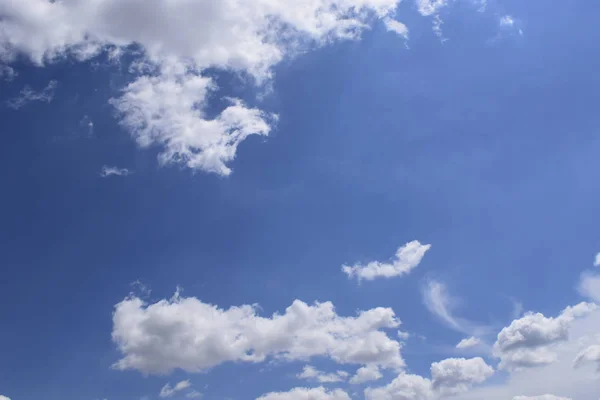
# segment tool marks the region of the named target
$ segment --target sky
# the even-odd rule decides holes
[[[445,400],[597,400],[600,387],[600,232],[600,116],[596,110],[600,89],[597,23],[600,5],[589,1],[441,0],[0,0],[0,182],[0,400]]]

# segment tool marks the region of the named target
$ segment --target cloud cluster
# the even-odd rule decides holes
[[[148,305],[136,297],[130,297],[117,304],[113,316],[113,328],[112,337],[124,357],[113,366],[118,369],[135,369],[145,373],[166,373],[178,368],[190,372],[198,372],[228,361],[247,362],[261,362],[270,357],[286,360],[306,360],[316,356],[327,357],[341,364],[369,364],[400,370],[405,364],[400,354],[401,344],[389,337],[381,329],[397,327],[400,323],[390,308],[376,308],[361,312],[355,317],[342,317],[337,314],[332,303],[328,302],[309,305],[296,299],[283,314],[275,314],[270,318],[258,316],[256,306],[244,305],[223,310],[192,297],[185,298],[177,294],[173,298]]]
[[[552,350],[552,346],[557,343],[567,341],[570,327],[575,318],[584,316],[597,308],[593,303],[581,303],[573,307],[567,307],[557,318],[547,317],[540,313],[528,313],[523,317],[512,322],[509,326],[502,329],[493,348],[494,355],[501,359],[500,368],[514,369],[539,366],[549,364],[557,360],[557,354]]]
[[[246,74],[251,81],[261,84],[271,78],[273,66],[285,58],[305,49],[337,41],[358,38],[373,19],[387,20],[389,28],[406,37],[407,30],[391,19],[399,0],[223,0],[189,1],[87,0],[54,1],[41,0],[0,1],[0,61],[4,66],[21,54],[40,66],[69,56],[84,60],[107,50],[113,59],[135,47],[144,55],[137,63],[140,76],[123,89],[122,95],[111,101],[120,114],[122,125],[129,130],[140,146],[161,146],[160,163],[180,163],[194,169],[226,175],[232,171],[227,165],[235,156],[239,143],[251,135],[268,135],[276,118],[262,111],[248,106],[238,99],[229,99],[230,105],[213,117],[206,116],[208,98],[220,90],[205,72],[209,67]]]
[[[364,280],[373,280],[377,278],[390,278],[407,274],[413,269],[419,265],[426,252],[430,249],[431,245],[424,245],[416,240],[408,243],[398,248],[394,259],[388,263],[376,261],[372,261],[365,265],[361,264],[356,264],[352,266],[343,265],[341,270],[351,278],[357,278],[359,281]]]
[[[483,359],[478,357],[470,359],[457,358],[442,360],[431,365],[431,380],[417,375],[402,373],[387,385],[382,387],[365,389],[365,399],[370,400],[431,400],[465,392],[472,386],[483,382],[489,378],[494,372],[493,368],[487,365]]]

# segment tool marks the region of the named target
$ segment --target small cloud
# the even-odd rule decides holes
[[[190,398],[191,399],[196,398],[200,398],[202,397],[202,393],[199,392],[194,390],[186,394],[186,398]]]
[[[376,261],[371,261],[366,265],[358,264],[351,266],[343,265],[341,270],[351,278],[356,277],[359,281],[363,280],[373,280],[377,278],[390,278],[407,274],[419,265],[426,252],[432,247],[429,244],[425,245],[416,240],[404,245],[398,248],[394,259],[387,263]]]
[[[368,365],[358,369],[355,375],[350,379],[349,383],[354,384],[359,384],[371,381],[379,380],[383,376],[379,369],[376,365]]]
[[[596,254],[594,262],[594,266],[596,267],[600,267],[600,252],[597,254]]]
[[[399,330],[397,333],[398,338],[402,340],[406,340],[410,337],[410,333],[402,331]]]
[[[171,397],[176,393],[180,391],[191,387],[191,384],[189,380],[185,380],[179,382],[173,387],[168,383],[164,385],[159,394],[160,397],[164,398]]]
[[[506,16],[501,17],[499,22],[501,27],[510,27],[514,26],[515,22],[515,21],[513,17],[509,15],[504,15]]]
[[[390,18],[387,18],[383,21],[388,32],[394,32],[405,39],[406,40],[408,40],[409,31],[408,27],[404,24],[400,22]]]
[[[5,80],[8,81],[12,81],[18,74],[12,67],[5,65],[0,64],[0,78]]]
[[[106,166],[106,165],[102,167],[100,174],[101,177],[118,176],[127,176],[132,174],[133,172],[126,168],[120,168],[112,166]]]
[[[471,348],[477,346],[481,343],[480,339],[479,339],[475,337],[470,337],[460,341],[456,346],[457,349],[464,349]]]
[[[344,371],[338,371],[335,373],[328,373],[318,370],[310,365],[306,365],[301,373],[296,375],[298,378],[303,379],[316,381],[320,383],[331,383],[344,381],[348,377],[348,373]]]
[[[48,103],[53,99],[55,90],[59,83],[55,80],[51,80],[48,84],[42,91],[38,92],[34,91],[29,85],[25,86],[17,97],[8,101],[7,102],[7,106],[14,109],[18,109],[33,101],[40,101]]]

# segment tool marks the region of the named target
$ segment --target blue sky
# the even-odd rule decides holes
[[[0,223],[0,400],[57,399],[122,400],[182,399],[339,400],[471,400],[596,400],[600,387],[597,370],[600,360],[600,294],[598,218],[600,214],[600,117],[596,111],[599,89],[596,22],[600,6],[588,1],[446,0],[193,1],[77,0],[0,0],[0,117],[2,121]]]

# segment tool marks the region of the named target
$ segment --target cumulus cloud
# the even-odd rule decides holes
[[[594,266],[599,267],[600,267],[600,252],[597,254],[596,254],[594,262]]]
[[[488,379],[494,373],[494,369],[485,363],[482,358],[478,357],[472,359],[456,358],[452,358],[431,364],[432,388],[443,394],[455,394],[465,392],[473,385],[481,383]]]
[[[11,400],[9,397],[2,395],[0,395],[0,400]]]
[[[502,329],[493,348],[494,355],[501,359],[500,368],[513,369],[539,366],[553,363],[557,358],[556,354],[552,349],[553,345],[567,340],[571,323],[577,318],[587,315],[597,307],[591,303],[581,303],[572,307],[567,307],[557,318],[547,317],[540,313],[528,313],[523,317],[512,322],[509,326]]]
[[[461,340],[456,346],[457,349],[464,349],[471,348],[477,346],[481,343],[480,339],[472,336],[473,337],[466,338]]]
[[[430,16],[439,13],[440,10],[448,5],[448,0],[416,0],[417,7],[420,14],[424,16]]]
[[[307,360],[315,356],[327,357],[340,364],[371,364],[386,368],[400,369],[406,366],[400,352],[401,346],[399,342],[391,339],[381,329],[397,327],[400,323],[391,308],[375,308],[360,312],[354,317],[342,317],[337,314],[332,303],[328,302],[309,305],[296,299],[283,314],[275,314],[269,318],[258,316],[256,306],[246,305],[222,309],[192,297],[184,298],[177,293],[170,299],[148,304],[136,297],[128,297],[114,307],[112,337],[124,357],[113,366],[120,370],[133,369],[146,373],[167,373],[175,369],[180,369],[190,372],[199,372],[228,361],[247,362],[261,362],[269,357],[285,360]]]
[[[281,0],[260,0],[252,1],[226,0],[147,2],[136,0],[74,0],[68,1],[22,0],[0,2],[0,62],[9,63],[21,54],[40,66],[72,56],[83,61],[106,50],[112,60],[132,47],[138,47],[144,58],[137,63],[146,67],[136,71],[142,74],[123,90],[122,95],[112,102],[119,112],[122,124],[142,146],[156,145],[162,147],[160,162],[179,163],[195,169],[226,175],[231,169],[225,165],[234,158],[239,143],[252,134],[268,135],[274,120],[261,111],[244,105],[240,100],[232,99],[230,106],[213,118],[205,115],[207,96],[217,95],[218,88],[205,72],[210,67],[244,74],[259,85],[271,79],[273,67],[282,60],[305,49],[341,40],[357,39],[373,19],[388,19],[395,11],[399,0],[325,0],[313,1]]]
[[[110,166],[104,165],[106,166],[103,166],[100,172],[100,176],[102,177],[117,176],[127,176],[131,174],[132,173],[129,169],[125,168],[119,168],[114,166]]]
[[[380,379],[382,375],[379,369],[376,365],[368,365],[358,369],[355,375],[348,381],[352,384],[359,384],[370,381],[374,381]]]
[[[58,82],[55,80],[51,80],[43,90],[39,91],[35,91],[29,86],[25,86],[17,97],[7,101],[7,106],[8,106],[14,109],[18,109],[22,107],[31,102],[38,101],[49,103],[53,100],[55,89],[57,88]],[[0,20],[0,27],[2,23]]]
[[[344,371],[338,371],[335,373],[327,373],[319,370],[310,365],[306,365],[301,373],[297,375],[298,378],[303,379],[309,380],[316,381],[320,383],[331,383],[344,381],[347,377],[348,373]]]
[[[580,279],[578,290],[581,295],[592,300],[596,302],[600,302],[600,275],[591,272],[583,273]]]
[[[398,248],[395,257],[391,262],[387,263],[376,261],[369,262],[367,265],[360,264],[356,264],[352,266],[343,265],[341,270],[351,278],[355,277],[359,280],[373,280],[377,278],[390,278],[407,274],[413,269],[418,266],[427,251],[430,249],[431,245],[424,245],[415,240],[404,245]]]
[[[400,374],[386,386],[375,388],[366,388],[364,394],[366,400],[430,400],[434,398],[434,394],[431,385],[431,381],[418,375],[406,374]]]
[[[123,96],[110,100],[122,117],[121,124],[129,130],[140,147],[148,147],[155,144],[160,144],[163,150],[159,155],[159,160],[162,165],[174,162],[182,163],[190,168],[229,176],[231,169],[225,164],[234,159],[238,145],[250,135],[268,135],[271,129],[270,123],[276,120],[276,116],[267,114],[257,109],[247,108],[241,100],[229,99],[230,104],[215,118],[207,119],[203,111],[206,105],[204,102],[208,94],[216,89],[212,79],[188,73],[171,75],[164,74],[152,77],[143,76],[128,85],[123,91]]]
[[[191,384],[189,380],[185,380],[179,382],[174,386],[173,387],[168,383],[163,386],[159,394],[160,397],[164,398],[171,397],[178,392],[186,389],[191,387]]]
[[[350,400],[350,396],[344,391],[340,389],[337,389],[329,391],[322,387],[317,388],[295,388],[287,392],[271,392],[260,397],[256,400]]]

